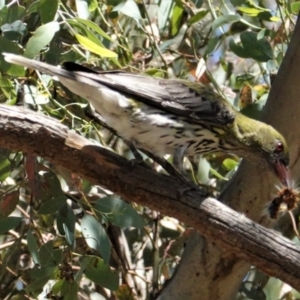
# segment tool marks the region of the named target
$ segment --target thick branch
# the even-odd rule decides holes
[[[204,299],[211,299],[228,300],[233,299],[237,292],[243,279],[251,265],[242,260],[235,260],[213,244],[210,239],[196,235],[188,243],[177,271],[162,293],[160,299],[180,299],[188,296],[189,300],[199,299],[199,294]],[[291,157],[290,164],[294,180],[300,178],[300,148],[299,123],[300,107],[299,103],[300,87],[299,83],[300,57],[300,18],[298,17],[296,27],[287,52],[274,83],[266,106],[263,112],[263,121],[272,125],[284,135],[289,145]],[[262,213],[276,192],[274,181],[266,176],[266,172],[261,172],[253,165],[243,161],[241,166],[222,194],[220,199],[236,211],[242,212],[251,219],[267,227],[273,227],[274,223]]]
[[[265,228],[255,223],[216,200],[211,198],[204,199],[205,195],[198,192],[191,192],[189,196],[183,196],[179,201],[177,197],[178,185],[175,180],[170,177],[158,174],[153,171],[138,165],[133,168],[127,160],[105,149],[95,145],[54,120],[22,108],[5,106],[0,106],[0,147],[32,153],[45,158],[55,164],[63,166],[96,184],[102,185],[114,191],[127,200],[136,202],[176,218],[192,226],[220,247],[230,252],[233,257],[237,256],[255,265],[266,273],[279,278],[300,290],[300,249],[292,242],[284,238],[276,232]]]

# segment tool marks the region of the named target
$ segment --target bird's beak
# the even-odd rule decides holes
[[[287,166],[280,161],[281,160],[276,160],[275,165],[275,171],[282,184],[287,187],[288,187],[291,181],[290,172],[288,166]]]

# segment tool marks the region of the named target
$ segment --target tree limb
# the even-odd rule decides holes
[[[198,230],[221,249],[223,254],[226,253],[227,261],[235,262],[237,257],[252,263],[266,273],[279,278],[300,291],[300,248],[289,240],[282,237],[279,233],[265,228],[249,219],[242,214],[236,212],[215,199],[206,197],[205,192],[191,192],[177,200],[177,192],[179,187],[176,181],[171,177],[158,174],[151,170],[139,165],[132,167],[129,161],[104,148],[93,144],[89,141],[70,130],[65,126],[52,119],[22,108],[0,105],[0,146],[11,150],[32,153],[45,158],[54,164],[62,166],[89,180],[95,184],[100,184],[112,190],[128,201],[133,201],[176,218]]]

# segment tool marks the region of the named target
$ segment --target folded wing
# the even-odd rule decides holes
[[[92,86],[96,86],[100,84],[124,94],[128,97],[159,108],[165,111],[173,113],[178,116],[186,118],[190,122],[203,123],[207,122],[216,126],[225,125],[233,123],[235,116],[234,110],[229,103],[216,93],[209,87],[183,80],[169,79],[161,79],[143,75],[121,72],[98,72],[72,62],[67,62],[63,64],[61,68],[38,61],[28,59],[17,55],[4,53],[5,59],[9,62],[33,69],[59,77],[63,77]]]

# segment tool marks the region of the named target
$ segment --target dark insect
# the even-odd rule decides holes
[[[300,201],[300,195],[298,190],[296,189],[291,188],[287,187],[283,187],[278,191],[277,195],[272,201],[268,208],[269,214],[271,219],[277,219],[279,212],[284,211],[289,211],[296,207],[298,202]]]

